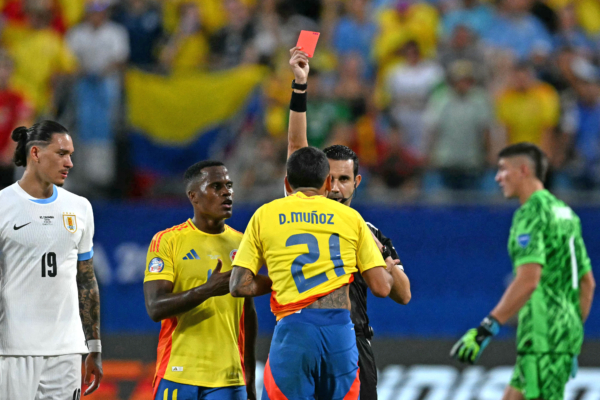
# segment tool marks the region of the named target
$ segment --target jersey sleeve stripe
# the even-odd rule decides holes
[[[79,261],[86,261],[92,258],[94,254],[93,247],[92,248],[89,252],[78,254],[77,259]]]
[[[158,252],[160,248],[160,244],[163,236],[167,233],[174,230],[177,227],[173,227],[173,228],[168,229],[162,232],[158,238],[157,241],[156,245],[155,252]]]
[[[165,230],[160,232],[155,235],[155,240],[156,244],[152,250],[154,252],[158,252],[160,248],[160,244],[161,240],[164,235],[165,234],[172,231],[177,230],[179,231],[186,227],[187,227],[187,221],[181,224]]]
[[[157,383],[157,379],[164,377],[170,358],[172,345],[172,336],[178,323],[176,318],[169,318],[162,321],[161,331],[159,336],[158,353],[156,369],[156,373],[153,382],[153,386]]]
[[[160,231],[153,236],[153,237],[151,242],[149,251],[152,252],[156,251],[155,250],[156,241],[159,235],[160,235]]]

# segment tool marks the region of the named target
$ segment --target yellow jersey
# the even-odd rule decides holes
[[[555,89],[551,86],[545,83],[539,83],[534,86],[525,92],[521,92],[511,89],[509,89],[500,94],[496,106],[498,120],[507,128],[508,144],[513,144],[526,141],[537,145],[541,145],[544,132],[547,128],[552,128],[558,124],[560,115],[560,104],[559,97]]]
[[[353,278],[353,273],[358,271],[362,273],[374,267],[386,266],[382,256],[365,222],[358,212],[347,206],[321,196],[307,196],[300,192],[261,206],[253,216],[245,232],[233,265],[246,268],[256,274],[264,263],[267,267],[269,276],[273,282],[271,298],[271,309],[278,320],[307,306],[316,300],[351,282]]]
[[[154,384],[162,378],[179,383],[197,386],[212,387],[221,387],[245,385],[243,366],[244,332],[243,298],[234,298],[228,294],[223,296],[212,297],[188,312],[162,321],[157,354],[157,360]],[[217,263],[217,258],[222,260],[222,273],[232,269],[232,262],[243,235],[226,225],[222,234],[210,234],[200,231],[189,218],[185,223],[157,233],[152,240],[147,256],[147,265],[144,282],[163,280],[174,282],[173,293],[183,292],[206,283]]]
[[[31,100],[38,114],[47,110],[50,105],[51,93],[51,79],[55,74],[72,73],[77,69],[77,60],[62,37],[56,32],[50,29],[37,30],[9,25],[2,33],[2,42],[8,49],[15,62],[15,71],[11,78],[11,86],[25,94],[27,98]]]

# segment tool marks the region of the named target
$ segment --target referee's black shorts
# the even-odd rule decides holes
[[[377,370],[373,352],[369,340],[362,335],[357,335],[356,340],[359,356],[359,360],[358,364],[360,369],[359,375],[360,383],[360,400],[377,400]]]

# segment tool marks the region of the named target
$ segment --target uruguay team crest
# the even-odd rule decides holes
[[[63,215],[63,223],[65,227],[69,232],[74,233],[77,231],[77,226],[76,215],[74,214],[70,214],[66,213],[64,214]]]
[[[234,261],[234,259],[236,255],[238,250],[236,249],[235,249],[230,252],[230,260],[233,261]]]

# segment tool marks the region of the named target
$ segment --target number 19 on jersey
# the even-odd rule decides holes
[[[41,261],[41,269],[42,267],[41,275],[44,279],[47,276],[52,278],[57,275],[57,271],[56,254],[53,252],[48,252],[43,255]]]

